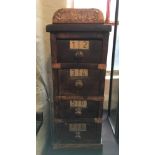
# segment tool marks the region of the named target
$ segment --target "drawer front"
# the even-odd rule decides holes
[[[59,95],[62,96],[69,96],[67,95],[74,96],[94,96],[103,95],[104,85],[104,79],[105,71],[98,70],[92,69],[60,69],[59,71],[58,69],[59,82],[58,80],[59,86]]]
[[[68,101],[63,101],[55,102],[54,107],[55,105],[55,117],[58,118],[67,118],[65,119],[74,118],[72,119],[77,118],[89,118],[102,117],[103,105],[103,103],[99,101],[95,101],[79,100],[66,100]]]
[[[57,40],[56,45],[57,43],[57,59],[59,63],[104,63],[106,62],[102,62],[103,55],[102,40],[74,40],[65,39],[61,40]]]
[[[101,141],[101,124],[91,123],[87,123],[81,122],[83,123],[56,123],[55,126],[55,142],[58,143],[100,143]]]

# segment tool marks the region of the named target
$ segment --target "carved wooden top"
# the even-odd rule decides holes
[[[104,21],[104,17],[102,13],[99,9],[78,9],[66,8],[64,9],[60,9],[56,11],[53,17],[53,24],[65,23],[69,24],[69,23],[73,24],[74,22],[74,24],[78,23],[76,24],[83,23],[102,23],[103,25]]]

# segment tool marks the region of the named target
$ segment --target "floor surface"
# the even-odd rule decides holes
[[[91,149],[93,148],[85,149],[64,149],[56,150],[52,150],[52,148],[50,145],[49,148],[47,155],[119,155],[119,146],[116,141],[112,132],[112,130],[110,124],[108,120],[105,120],[103,123],[102,134],[103,144],[103,148],[99,149]]]

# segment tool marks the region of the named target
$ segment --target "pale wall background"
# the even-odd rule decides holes
[[[36,111],[39,112],[43,112],[43,120],[44,118],[43,124],[40,130],[37,135],[36,140],[36,155],[46,155],[47,144],[50,143],[50,123],[49,118],[50,120],[49,109],[49,104],[45,89],[45,88],[40,80],[41,77],[45,83],[46,87],[46,88],[51,95],[52,93],[52,89],[50,89],[50,86],[48,80],[52,79],[48,79],[48,75],[52,74],[51,73],[50,62],[50,37],[49,33],[46,32],[46,25],[52,23],[52,17],[55,11],[61,8],[65,8],[66,6],[66,0],[36,0],[36,56],[37,66],[36,73],[37,77],[36,82]]]

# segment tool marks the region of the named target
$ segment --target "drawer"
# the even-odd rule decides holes
[[[103,106],[103,102],[99,101],[95,101],[81,100],[66,100],[62,101],[55,102],[54,107],[55,113],[55,117],[58,118],[67,118],[65,119],[74,118],[72,119],[81,118],[89,118],[102,117]]]
[[[59,90],[58,92],[60,96],[98,96],[102,96],[104,92],[104,84],[105,72],[104,70],[92,69],[62,69],[58,70],[58,78],[59,76],[58,82],[59,86]]]
[[[96,40],[76,40],[70,39],[72,40],[66,39],[59,39],[56,41],[57,49],[57,61],[60,63],[105,63],[106,61],[106,57],[102,55],[107,53],[103,51],[103,46],[102,42],[104,42],[100,39]]]
[[[77,143],[75,144],[82,143],[101,143],[101,133],[102,125],[101,123],[89,122],[85,122],[81,121],[83,122],[67,122],[55,123],[55,128],[54,126],[55,131],[55,135],[54,140],[55,138],[55,143],[70,143],[72,144]]]

